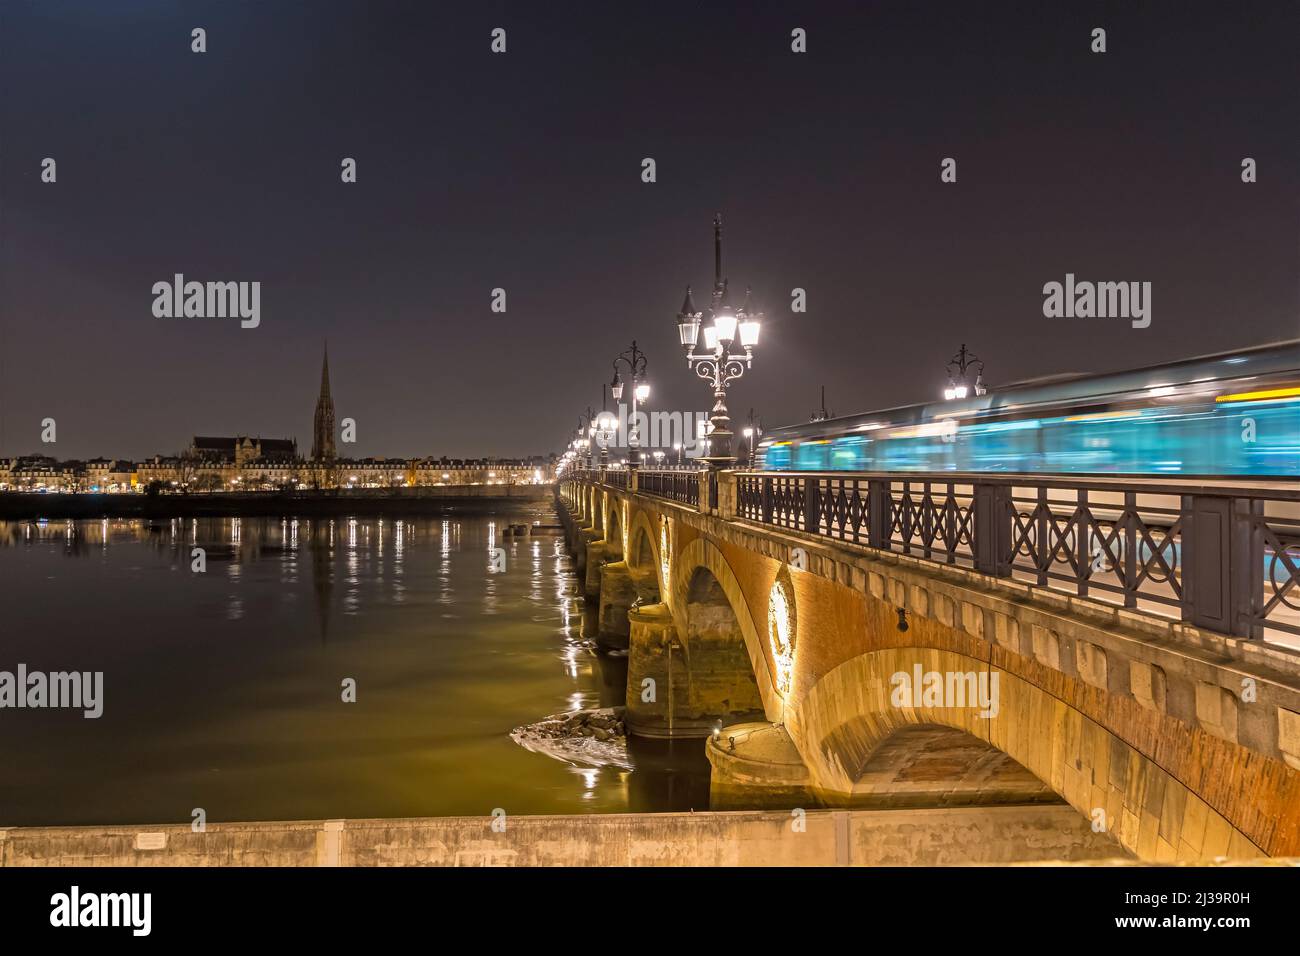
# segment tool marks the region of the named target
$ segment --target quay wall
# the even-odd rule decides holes
[[[209,824],[203,833],[194,833],[188,824],[141,827],[69,827],[0,829],[0,866],[707,866],[948,865],[1054,861],[1083,862],[1128,857],[1107,835],[1094,833],[1072,808],[1062,805],[886,810],[745,811],[647,814],[639,813],[490,817],[456,817]]]

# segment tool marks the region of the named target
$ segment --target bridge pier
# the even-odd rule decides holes
[[[606,543],[603,538],[596,540],[583,540],[581,545],[584,556],[583,567],[579,574],[583,581],[584,596],[587,601],[594,606],[598,604],[601,591],[601,576],[606,556]]]
[[[573,548],[575,559],[575,571],[580,578],[585,579],[590,563],[591,544],[601,541],[602,533],[593,527],[580,527]]]
[[[814,794],[811,778],[797,749],[783,726],[762,722],[732,724],[710,738],[706,746],[706,753],[712,768],[710,778],[710,810],[793,808],[813,809],[823,804]]]
[[[687,639],[683,642],[674,619],[664,604],[643,605],[629,612],[629,643],[627,725],[630,733],[659,738],[704,737],[733,721],[763,716],[762,705],[738,625],[716,613],[710,614],[708,605],[690,605]]]
[[[676,627],[666,605],[659,603],[641,606],[629,612],[629,646],[625,720],[629,733],[651,737],[674,737],[673,683],[666,664],[668,649],[677,640]]]
[[[630,629],[628,614],[637,596],[631,573],[625,560],[606,562],[599,570],[599,631],[598,642],[610,647],[625,648],[629,647]]]

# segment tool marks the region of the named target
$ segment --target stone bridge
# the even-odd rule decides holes
[[[1145,600],[1116,605],[1065,591],[1043,574],[1028,582],[917,554],[910,555],[773,524],[770,507],[758,518],[743,518],[744,477],[731,472],[593,473],[563,479],[558,487],[569,540],[588,601],[599,607],[600,641],[628,649],[627,721],[631,733],[662,737],[702,737],[711,762],[713,808],[768,806],[874,807],[1065,801],[1127,854],[1148,862],[1296,855],[1300,843],[1300,653],[1270,642],[1222,633],[1150,611]]]

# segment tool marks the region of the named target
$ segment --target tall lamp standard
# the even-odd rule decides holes
[[[589,407],[585,416],[579,416],[576,432],[576,439],[573,443],[577,461],[578,467],[582,467],[584,460],[587,468],[591,469],[590,454],[590,441],[587,432],[587,425],[592,413]]]
[[[747,462],[746,467],[750,470],[754,469],[755,451],[755,441],[762,436],[763,432],[761,421],[757,420],[751,407],[748,417],[748,426],[742,431],[746,439],[747,453]]]
[[[587,470],[595,470],[596,450],[597,442],[596,437],[597,415],[589,405],[584,415],[579,418],[578,432],[581,445],[579,452],[580,459],[585,458],[585,466]]]
[[[594,467],[595,448],[599,446],[599,466],[603,474],[608,467],[608,444],[614,436],[617,426],[617,421],[614,415],[606,410],[605,395],[606,384],[602,383],[602,408],[600,414],[594,414],[588,409],[590,423],[587,431],[589,442],[589,467]]]
[[[599,468],[603,472],[609,468],[609,444],[615,435],[617,428],[617,420],[611,412],[603,410],[593,421],[590,433],[599,448]]]
[[[678,319],[679,341],[686,352],[688,367],[712,387],[715,401],[710,417],[708,465],[714,471],[735,465],[729,415],[726,405],[726,392],[730,385],[752,366],[753,349],[757,345],[763,314],[752,309],[748,289],[743,306],[737,311],[729,304],[727,280],[722,277],[722,242],[721,217],[719,213],[714,220],[715,246],[715,279],[709,311],[710,324],[704,328],[704,353],[697,355],[696,350],[704,312],[696,310],[689,285]]]
[[[614,376],[610,386],[611,394],[616,401],[620,401],[624,392],[624,386],[619,369],[620,363],[627,367],[632,385],[632,398],[628,440],[629,455],[628,460],[629,468],[636,470],[641,463],[640,442],[638,423],[638,404],[647,401],[650,391],[650,385],[644,380],[647,366],[646,355],[638,349],[635,339],[630,348],[619,355],[613,362]]]
[[[590,442],[599,448],[599,468],[603,479],[609,466],[608,455],[608,444],[616,433],[617,423],[615,416],[606,410],[605,391],[606,386],[602,382],[602,408],[600,413],[591,416],[587,434]],[[595,453],[593,448],[591,454],[593,458]]]
[[[983,381],[984,362],[973,353],[969,352],[963,342],[959,351],[950,360],[946,368],[949,379],[948,387],[944,391],[944,400],[965,399],[970,390],[967,384],[968,370],[977,367],[977,373],[973,388],[974,395],[979,396],[986,394],[987,390]]]
[[[572,467],[576,470],[583,468],[583,439],[580,437],[576,437],[570,441],[570,447],[568,453],[571,457],[572,463]]]

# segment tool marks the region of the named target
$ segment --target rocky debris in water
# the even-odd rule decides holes
[[[573,763],[579,763],[591,766],[616,766],[632,769],[626,745],[625,707],[614,707],[553,715],[535,723],[514,729],[511,734],[512,739],[525,748]]]
[[[531,725],[516,729],[516,733],[527,731],[539,737],[551,738],[592,737],[602,740],[625,736],[624,707],[616,707],[597,710],[579,711],[551,716]]]

